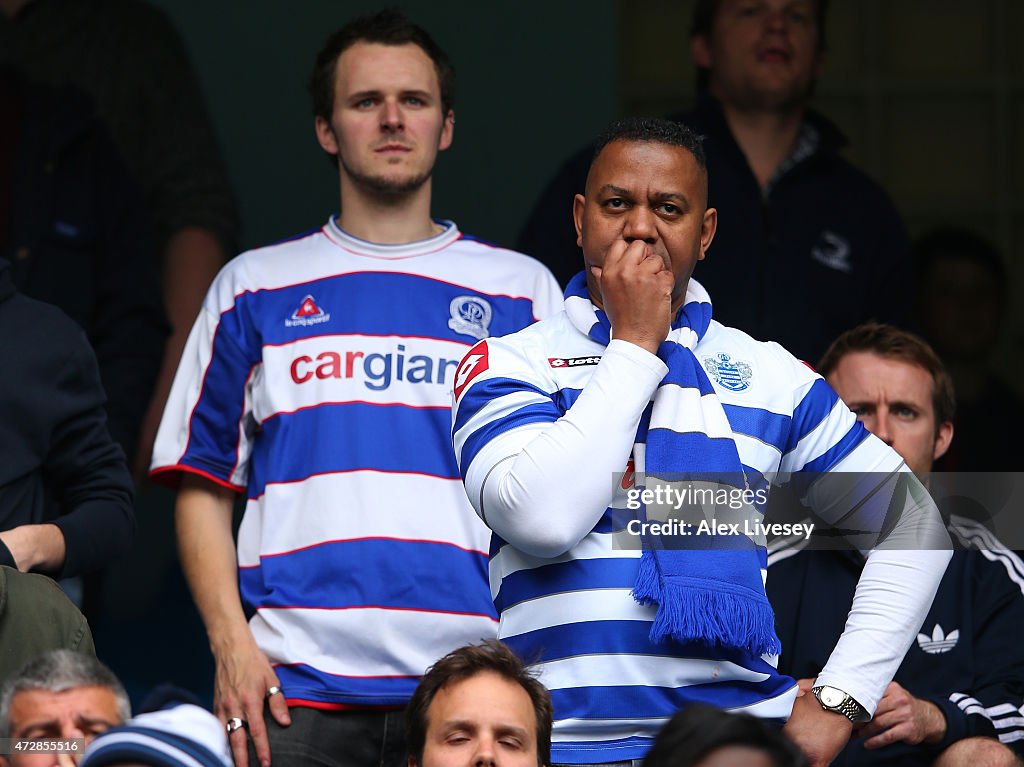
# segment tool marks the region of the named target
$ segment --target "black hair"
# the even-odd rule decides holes
[[[598,136],[593,157],[595,159],[607,145],[616,141],[649,142],[681,147],[691,153],[704,173],[707,171],[707,162],[703,147],[703,137],[696,133],[684,124],[661,118],[642,118],[632,117],[614,121]]]
[[[643,767],[690,767],[721,747],[742,746],[759,750],[771,759],[773,767],[807,767],[807,759],[779,728],[747,714],[726,712],[703,704],[694,704],[677,713],[659,733],[643,763]]]

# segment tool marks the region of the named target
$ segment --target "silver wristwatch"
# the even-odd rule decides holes
[[[869,721],[871,717],[867,710],[847,693],[837,688],[826,685],[812,687],[812,691],[822,707],[827,710],[842,714],[855,724]]]

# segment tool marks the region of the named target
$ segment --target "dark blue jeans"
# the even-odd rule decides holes
[[[370,712],[356,711],[324,711],[312,708],[295,706],[290,708],[292,723],[288,728],[279,726],[267,712],[265,718],[270,746],[272,767],[406,767],[407,763],[404,724],[404,711]],[[249,752],[250,767],[259,767],[251,742]]]

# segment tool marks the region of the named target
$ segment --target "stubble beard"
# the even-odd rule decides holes
[[[349,165],[339,156],[339,165],[354,186],[367,194],[377,198],[389,201],[397,201],[410,196],[422,188],[432,176],[432,168],[415,175],[403,177],[391,177],[386,175],[365,173]]]

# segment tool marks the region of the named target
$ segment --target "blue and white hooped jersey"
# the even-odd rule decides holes
[[[238,539],[241,599],[256,641],[274,666],[289,702],[325,708],[405,705],[425,669],[449,650],[496,634],[496,618],[487,586],[486,563],[489,534],[467,502],[450,442],[451,387],[460,359],[481,337],[514,332],[560,309],[562,296],[551,274],[535,260],[464,236],[448,221],[442,234],[406,245],[376,245],[345,234],[331,221],[318,231],[241,255],[228,264],[214,282],[185,349],[154,448],[153,473],[157,476],[191,472],[248,495]]]
[[[555,721],[552,761],[564,763],[597,763],[642,758],[658,730],[679,708],[696,701],[781,721],[789,716],[796,693],[795,683],[776,671],[777,657],[697,644],[654,644],[648,639],[655,608],[640,606],[631,596],[642,552],[612,547],[612,509],[626,509],[632,471],[643,474],[644,444],[635,442],[631,462],[614,492],[612,503],[594,530],[565,554],[549,559],[530,555],[493,536],[490,565],[491,592],[500,615],[499,638],[537,667],[554,700]],[[902,464],[896,455],[866,431],[823,379],[777,344],[757,342],[740,331],[713,322],[694,352],[707,373],[728,419],[748,480],[840,468],[846,471],[891,471]],[[490,339],[475,348],[464,364],[467,377],[457,395],[453,431],[456,454],[470,497],[477,497],[490,469],[509,457],[501,438],[517,448],[562,416],[573,404],[599,364],[605,348],[584,335],[562,313],[509,337]]]

